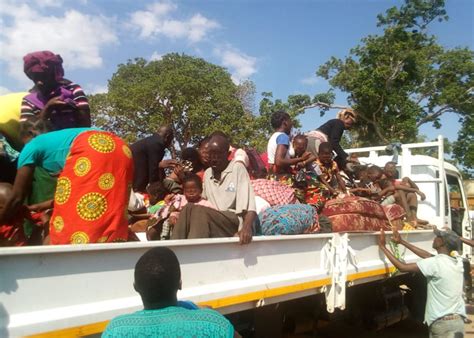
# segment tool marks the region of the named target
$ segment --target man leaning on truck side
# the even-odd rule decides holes
[[[441,231],[435,228],[434,232],[435,236],[432,247],[438,252],[434,255],[409,243],[401,238],[397,230],[393,232],[392,241],[401,244],[423,259],[415,263],[406,264],[400,261],[386,248],[385,233],[381,230],[379,238],[379,247],[394,266],[402,272],[421,272],[427,279],[427,297],[424,322],[429,326],[430,338],[464,338],[464,319],[466,315],[463,294],[463,266],[462,259],[456,252],[461,246],[460,237],[451,230]]]

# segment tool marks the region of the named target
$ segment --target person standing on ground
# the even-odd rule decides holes
[[[402,272],[412,272],[421,273],[426,277],[428,290],[425,312],[425,323],[429,326],[430,338],[464,338],[464,320],[466,316],[465,305],[463,297],[463,266],[462,259],[456,252],[460,247],[461,242],[459,236],[450,229],[442,231],[435,229],[434,234],[433,247],[437,252],[436,256],[409,243],[401,238],[399,234],[395,229],[391,240],[404,246],[423,259],[415,263],[404,263],[400,261],[386,248],[385,234],[382,228],[379,238],[379,247],[395,267]]]
[[[160,169],[162,169],[175,165],[177,161],[171,160],[162,160],[165,154],[165,150],[169,148],[174,138],[173,130],[168,126],[160,128],[158,132],[150,136],[136,142],[130,146],[133,156],[135,172],[133,182],[133,190],[136,192],[146,193],[146,188],[148,184],[164,179],[160,175]]]
[[[145,309],[131,314],[122,315],[115,318],[109,323],[101,337],[131,337],[136,336],[159,337],[224,337],[240,337],[234,330],[232,325],[224,316],[213,310],[209,309],[189,308],[188,302],[178,302],[177,297],[177,292],[181,287],[181,275],[179,262],[173,251],[165,247],[156,247],[147,251],[136,263],[134,277],[134,288],[140,295]]]

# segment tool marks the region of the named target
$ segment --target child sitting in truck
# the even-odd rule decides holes
[[[417,218],[417,210],[418,206],[417,193],[422,201],[426,198],[425,194],[419,190],[418,186],[408,177],[404,177],[400,180],[398,178],[398,174],[395,162],[390,161],[386,163],[384,169],[383,173],[385,178],[391,182],[395,189],[398,193],[402,202],[402,208],[405,204],[405,210],[408,220],[416,226],[418,224],[428,224],[428,222]]]
[[[314,207],[319,211],[322,209],[327,198],[323,196],[323,192],[324,188],[319,180],[319,177],[322,173],[320,168],[316,161],[316,156],[306,151],[308,142],[307,136],[302,134],[297,134],[292,141],[294,152],[294,157],[303,157],[306,153],[309,157],[306,161],[301,162],[294,166],[293,170],[295,195],[300,202],[312,205]]]
[[[356,181],[355,182],[355,186],[348,191],[357,196],[361,197],[370,198],[372,192],[371,187],[372,183],[368,177],[368,166],[363,165],[355,167],[354,172],[355,177]]]
[[[379,167],[374,165],[368,168],[368,176],[371,181],[372,186],[368,186],[371,190],[370,198],[377,201],[383,206],[389,206],[395,204],[399,205],[404,211],[407,215],[408,206],[405,199],[401,196],[400,191],[396,189],[391,180],[387,179],[384,175],[383,170]]]
[[[153,223],[152,227],[155,229],[149,234],[152,235],[152,239],[156,238],[156,233],[160,232],[160,240],[169,239],[171,235],[173,226],[175,225],[179,217],[179,213],[188,203],[192,203],[206,207],[215,209],[215,207],[208,201],[202,198],[202,193],[203,189],[202,182],[199,176],[195,174],[188,174],[183,180],[183,195],[179,194],[168,194],[165,198],[166,205],[150,218]],[[160,231],[160,225],[162,225]]]
[[[316,160],[316,164],[318,165],[321,171],[321,175],[318,176],[320,181],[324,185],[325,189],[330,196],[334,196],[338,194],[337,188],[339,188],[339,192],[346,193],[346,189],[345,184],[341,177],[339,173],[339,168],[337,164],[333,159],[333,150],[331,144],[328,142],[324,142],[320,144],[318,154],[319,158]]]

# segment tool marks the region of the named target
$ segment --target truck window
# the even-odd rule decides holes
[[[462,196],[462,189],[460,181],[457,177],[453,175],[447,174],[447,182],[449,198],[449,203],[451,210],[451,222],[452,228],[458,235],[462,236],[462,226],[465,208]]]

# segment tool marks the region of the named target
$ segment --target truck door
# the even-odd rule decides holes
[[[463,236],[463,226],[465,218],[466,209],[465,207],[463,190],[462,185],[458,177],[454,175],[447,173],[447,183],[449,200],[449,204],[445,204],[450,206],[451,224],[452,230],[456,232],[458,235]]]

